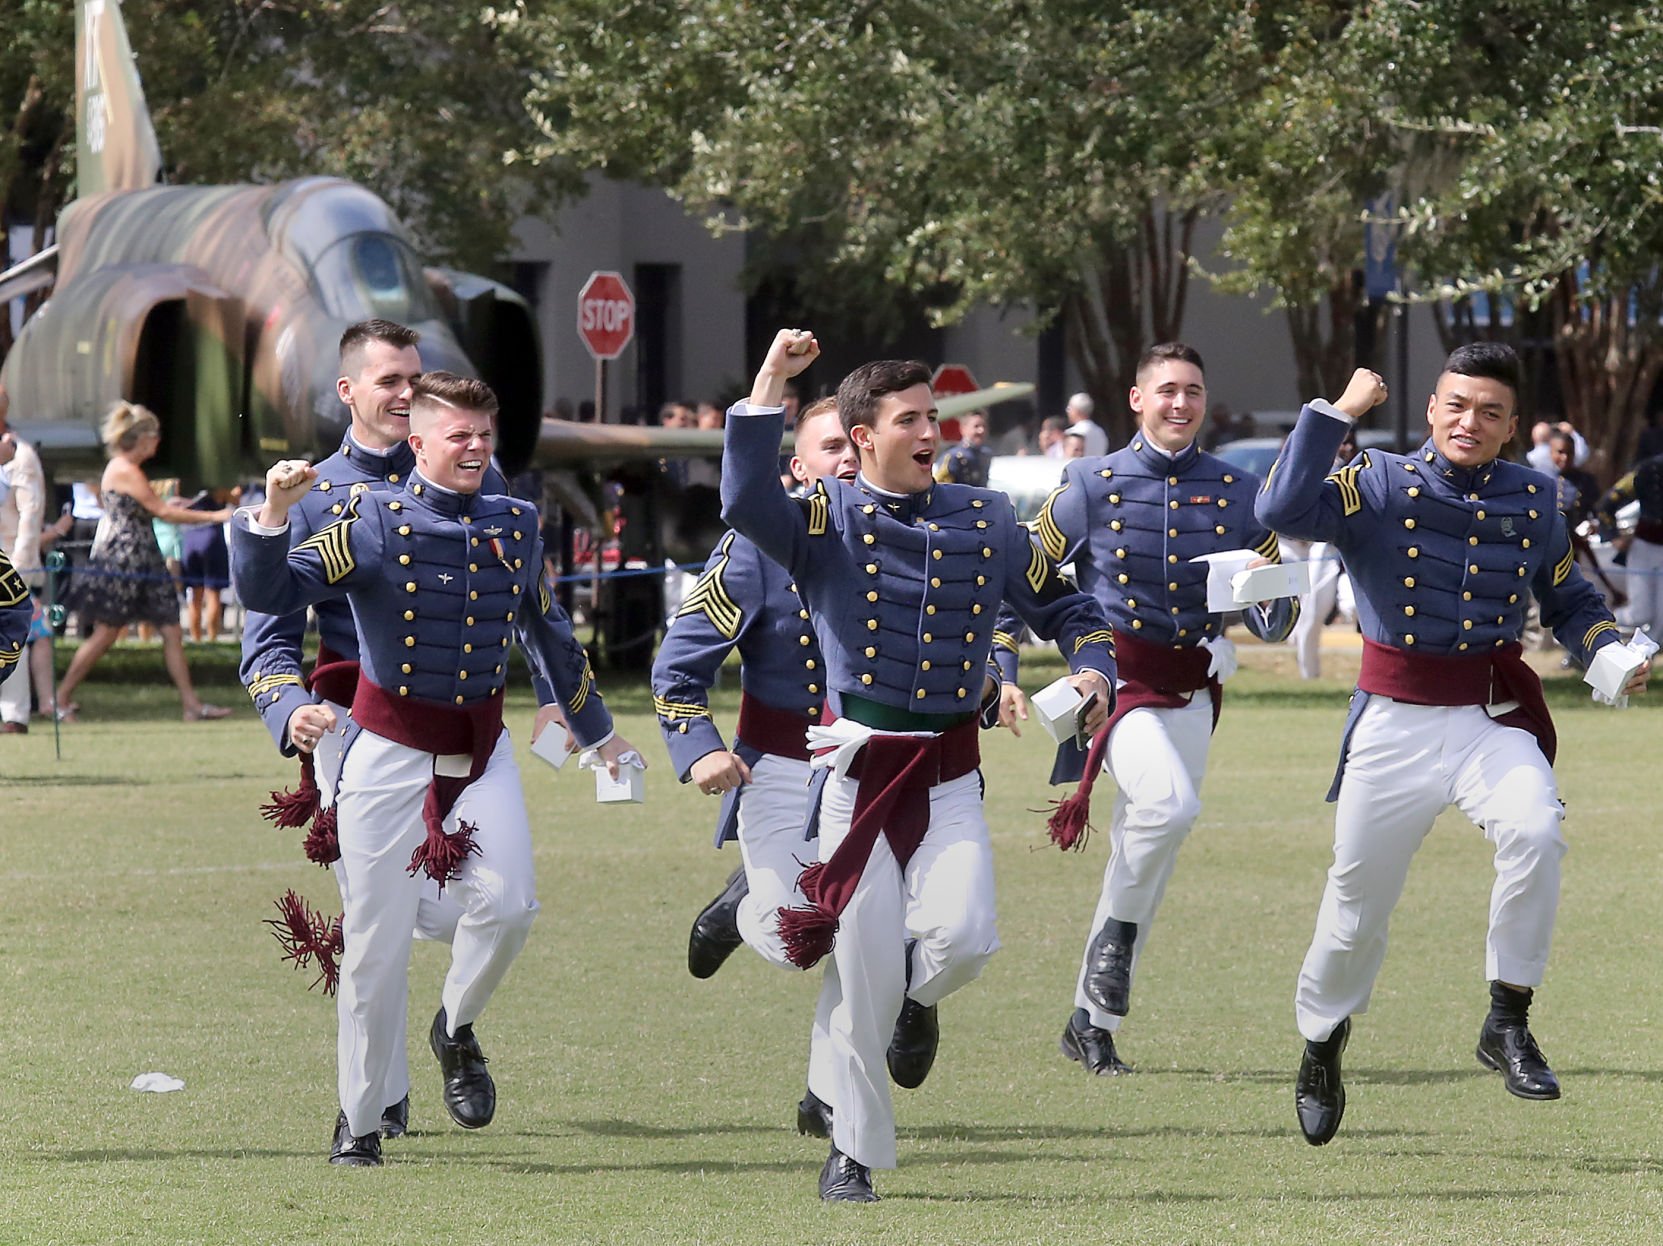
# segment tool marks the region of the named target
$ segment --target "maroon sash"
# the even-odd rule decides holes
[[[806,762],[810,757],[806,737],[807,729],[818,721],[808,715],[769,706],[748,693],[743,692],[735,732],[735,739],[764,753]]]
[[[1405,703],[1434,706],[1482,706],[1509,701],[1517,702],[1517,708],[1495,718],[1498,722],[1527,731],[1536,737],[1544,756],[1551,766],[1556,756],[1556,733],[1545,699],[1540,678],[1522,659],[1522,646],[1516,642],[1472,655],[1432,655],[1386,645],[1365,638],[1358,689]]]
[[[359,678],[359,664],[357,660],[345,658],[320,641],[314,666],[306,681],[307,689],[320,699],[351,707],[354,701]]]
[[[1210,651],[1198,645],[1177,648],[1145,642],[1123,629],[1116,633],[1115,644],[1117,676],[1126,683],[1117,691],[1115,706],[1104,732],[1110,730],[1127,713],[1136,708],[1177,708],[1189,703],[1190,694],[1205,688],[1211,698],[1213,726],[1216,730],[1222,704],[1222,686],[1207,673],[1212,657]]]
[[[975,771],[979,764],[979,723],[974,718],[937,736],[925,737],[877,734],[866,743],[846,773],[859,781],[849,831],[828,860],[807,866],[797,883],[809,903],[807,908],[780,908],[778,929],[791,962],[806,970],[832,950],[841,913],[849,904],[880,833],[887,839],[898,862],[905,867],[929,829],[931,788]]]

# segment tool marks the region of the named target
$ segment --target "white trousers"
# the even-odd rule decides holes
[[[19,660],[0,681],[0,721],[28,726],[30,716],[31,678],[29,668],[31,641],[25,640]]]
[[[1108,918],[1138,924],[1132,963],[1133,975],[1180,850],[1201,809],[1199,794],[1211,742],[1212,710],[1210,697],[1203,690],[1182,708],[1138,708],[1127,713],[1111,731],[1104,767],[1118,786],[1110,830],[1110,852],[1077,983],[1075,1005],[1088,1011],[1093,1026],[1115,1032],[1124,1019],[1102,1011],[1087,996],[1083,985],[1093,939]]]
[[[397,1102],[409,1088],[407,1071],[401,1086],[396,1079],[405,1043],[408,959],[427,879],[407,873],[411,854],[426,836],[421,809],[433,774],[434,756],[362,730],[342,766],[337,807],[341,858],[335,869],[344,907],[344,951],[337,995],[339,1098],[355,1137],[377,1129],[384,1107]],[[529,824],[509,734],[504,730],[482,776],[463,791],[445,821],[446,834],[455,833],[459,820],[474,823],[479,854],[465,858],[459,877],[445,884],[444,896],[457,907],[451,962],[441,995],[451,1032],[477,1019],[524,944],[537,911]]]
[[[980,775],[974,772],[930,789],[930,829],[903,870],[883,836],[879,837],[840,924],[826,979],[832,1079],[833,1139],[837,1149],[871,1168],[893,1168],[896,1163],[895,1124],[885,1055],[905,996],[929,1007],[976,978],[998,948],[991,847],[982,808]],[[858,781],[833,777],[827,779],[820,817],[820,860],[827,860],[848,832]],[[916,937],[908,988],[905,947],[909,932]]]
[[[1302,597],[1301,610],[1292,634],[1301,679],[1319,679],[1321,672],[1321,643],[1327,617],[1336,606],[1344,570],[1337,551],[1326,542],[1304,543],[1284,540],[1284,547],[1301,547],[1293,550],[1292,557],[1304,557],[1310,561],[1311,590]]]
[[[1625,616],[1632,627],[1646,626],[1653,639],[1663,638],[1663,545],[1635,538],[1630,547],[1623,586],[1630,598]]]
[[[815,859],[816,845],[804,837],[809,801],[810,763],[770,754],[751,765],[752,780],[744,788],[738,805],[738,841],[749,889],[737,912],[738,929],[744,942],[771,964],[795,972],[801,971],[789,961],[778,932],[779,910],[807,903],[796,883],[805,865]],[[808,1088],[824,1101],[831,1102],[832,1086],[828,1024],[832,1003],[825,973],[810,1034]]]
[[[462,910],[451,891],[440,892],[438,884],[423,874],[420,878],[422,889],[417,911],[415,938],[450,943]],[[315,778],[320,790],[322,808],[328,808],[333,802],[340,775],[343,745],[342,733],[338,730],[322,735],[314,751]],[[384,1107],[394,1106],[409,1093],[410,1085],[406,1045],[401,1041],[397,1046],[385,1082],[390,1097]],[[343,726],[347,721],[348,709],[338,703],[324,701]],[[345,894],[341,881],[340,862],[332,866],[338,886],[342,887],[343,907]],[[399,1033],[405,1033],[406,1019],[400,1018]]]
[[[1480,707],[1439,707],[1404,704],[1379,696],[1371,698],[1354,730],[1336,809],[1334,858],[1320,906],[1314,938],[1301,969],[1296,994],[1297,1024],[1306,1039],[1324,1040],[1345,1017],[1365,1012],[1386,950],[1388,919],[1401,893],[1411,859],[1442,809],[1453,804],[1468,816],[1494,846],[1495,883],[1491,893],[1485,977],[1525,988],[1541,984],[1549,952],[1566,843],[1561,832],[1562,811],[1552,771],[1532,734],[1497,723]]]

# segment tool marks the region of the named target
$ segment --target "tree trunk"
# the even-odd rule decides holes
[[[1314,396],[1333,396],[1342,393],[1356,367],[1380,368],[1380,340],[1387,317],[1387,304],[1369,307],[1358,273],[1351,273],[1331,286],[1320,304],[1286,307],[1285,312],[1295,359],[1298,391],[1302,401]],[[1364,313],[1373,316],[1373,332],[1368,335],[1374,346],[1366,358],[1358,353],[1358,321]]]
[[[1566,416],[1593,448],[1588,468],[1606,485],[1628,467],[1645,421],[1649,400],[1663,372],[1663,337],[1657,317],[1660,289],[1654,285],[1626,289],[1599,299],[1581,298],[1575,274],[1564,275],[1551,297],[1552,341],[1558,363]]]

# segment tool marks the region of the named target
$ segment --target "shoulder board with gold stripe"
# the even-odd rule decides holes
[[[0,607],[13,606],[28,597],[28,590],[20,575],[4,552],[0,550]]]

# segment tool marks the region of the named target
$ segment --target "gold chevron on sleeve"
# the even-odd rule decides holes
[[[1007,632],[997,629],[993,632],[992,643],[995,648],[1002,648],[1014,653],[1019,653],[1019,647],[1013,635]]]
[[[807,511],[807,531],[809,536],[821,536],[827,533],[829,522],[829,498],[823,482],[817,482],[814,490],[805,500]]]
[[[1269,532],[1264,541],[1254,547],[1254,552],[1272,563],[1281,563],[1278,536],[1273,532]]]
[[[297,673],[278,673],[259,676],[247,684],[248,695],[257,703],[260,696],[272,692],[281,687],[291,685],[304,687],[303,681]]]
[[[1604,620],[1590,627],[1583,639],[1583,648],[1585,653],[1591,652],[1592,643],[1598,636],[1607,631],[1617,631],[1616,624],[1609,620]]]
[[[1038,542],[1030,540],[1030,558],[1026,573],[1027,584],[1036,595],[1043,591],[1052,563]]]
[[[1094,643],[1104,643],[1112,654],[1114,650],[1114,639],[1112,631],[1104,629],[1089,632],[1079,637],[1075,642],[1073,651],[1077,654],[1084,646]]]
[[[22,654],[22,645],[20,643],[11,647],[0,646],[0,672],[6,671],[18,663]]]
[[[1065,556],[1068,543],[1066,537],[1054,519],[1053,508],[1057,500],[1072,482],[1066,481],[1052,492],[1043,505],[1035,521],[1037,532],[1042,549],[1051,559],[1059,561]]]
[[[28,589],[21,577],[3,551],[0,551],[0,608],[15,605],[28,597]]]
[[[743,620],[743,612],[728,592],[724,583],[724,577],[730,561],[731,533],[721,545],[721,557],[703,573],[685,598],[675,617],[679,617],[703,613],[722,636],[730,640],[735,638]],[[813,518],[811,513],[809,531],[813,534]],[[822,501],[826,501],[823,490],[819,495]]]
[[[593,687],[594,679],[592,668],[587,654],[585,652],[582,671],[578,687],[566,708],[569,715],[575,717],[585,705]]]
[[[545,573],[539,575],[538,588],[540,610],[546,616],[552,612],[552,598],[545,571]]]
[[[296,546],[291,554],[307,551],[317,552],[328,584],[338,583],[355,569],[356,563],[351,549],[350,528],[360,520],[358,509],[361,495],[351,499],[342,518]]]
[[[682,702],[676,702],[655,696],[653,700],[655,710],[659,717],[668,721],[686,720],[712,717],[708,706]]]
[[[1556,587],[1562,584],[1568,579],[1571,569],[1574,564],[1575,550],[1574,546],[1569,546],[1563,558],[1555,565],[1553,572],[1552,583]]]
[[[1327,477],[1328,482],[1334,483],[1339,488],[1343,509],[1343,514],[1348,517],[1357,513],[1362,509],[1361,491],[1356,480],[1367,463],[1366,456],[1363,461],[1335,471]]]

